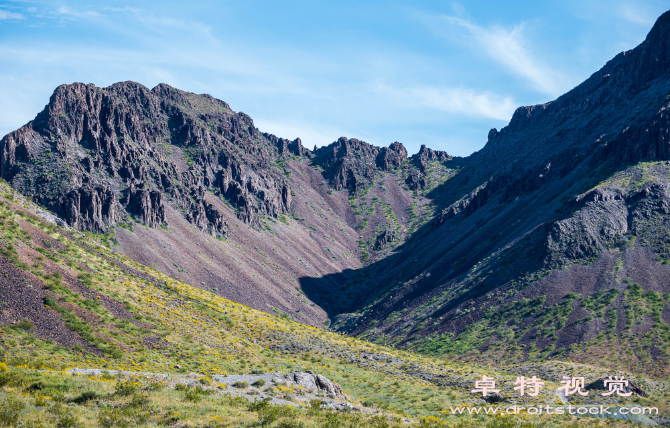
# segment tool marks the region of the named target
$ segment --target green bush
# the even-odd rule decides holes
[[[140,408],[128,406],[117,408],[107,406],[101,407],[98,413],[98,423],[101,428],[128,428],[145,423],[148,419],[148,414]]]
[[[5,386],[14,386],[18,385],[23,381],[23,377],[21,373],[17,371],[11,370],[13,371],[0,371],[0,387]]]
[[[21,330],[27,332],[32,332],[34,329],[34,324],[30,321],[27,319],[23,319],[25,320],[22,320],[16,324],[11,326],[10,328],[14,330]]]
[[[123,396],[133,395],[137,390],[139,386],[137,382],[134,382],[129,379],[121,380],[116,382],[115,389],[115,394]]]
[[[120,407],[114,407],[107,405],[101,406],[98,412],[98,424],[103,428],[129,428],[138,425],[142,425],[147,423],[151,412],[150,401],[147,395],[139,394],[133,394],[132,399],[126,404]]]
[[[83,404],[91,400],[98,398],[98,394],[92,391],[84,391],[77,396],[68,401],[78,404]]]
[[[49,412],[56,416],[56,428],[71,428],[79,426],[79,422],[72,409],[59,403],[57,403],[49,408]]]
[[[197,402],[201,401],[202,397],[206,395],[210,395],[211,391],[205,390],[199,386],[193,388],[185,388],[184,393],[184,399],[188,401]]]
[[[249,385],[249,383],[245,381],[238,381],[234,383],[233,386],[237,388],[247,388]]]
[[[259,379],[251,385],[258,387],[263,387],[266,383],[264,379]]]
[[[292,409],[286,406],[278,406],[270,404],[270,399],[266,399],[254,401],[248,405],[248,410],[256,412],[258,415],[259,426],[268,426],[272,424],[282,417],[288,417],[292,415]]]
[[[165,385],[159,382],[154,381],[154,382],[149,383],[145,388],[145,390],[150,391],[157,391],[162,390],[165,386]]]
[[[312,399],[310,400],[309,401],[309,406],[307,409],[308,414],[312,416],[315,416],[321,414],[322,408],[322,401],[319,399]]]
[[[18,422],[20,414],[25,408],[26,406],[24,402],[16,398],[11,396],[6,396],[0,403],[0,426],[16,426]]]
[[[303,422],[297,421],[282,421],[277,424],[277,428],[305,428],[305,426]]]

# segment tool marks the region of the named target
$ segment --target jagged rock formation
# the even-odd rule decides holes
[[[399,238],[397,234],[394,230],[389,230],[387,229],[377,236],[375,242],[374,249],[377,250],[384,248]]]
[[[377,169],[375,160],[379,154],[380,149],[363,141],[341,137],[335,143],[315,151],[315,162],[325,170],[324,175],[334,189],[339,190],[347,189],[355,194],[373,181]],[[406,154],[406,150],[400,145],[401,150]]]
[[[409,174],[427,176],[425,165],[447,157],[423,157],[420,162],[408,158],[405,148],[398,141],[382,149],[358,140],[342,138],[313,152],[303,147],[301,139],[289,140],[258,131],[249,115],[232,111],[229,105],[208,95],[195,95],[162,84],[150,89],[133,82],[123,82],[104,88],[78,83],[57,87],[45,109],[31,122],[0,140],[0,176],[21,192],[46,207],[75,229],[112,233],[110,243],[129,256],[192,284],[266,311],[286,311],[302,321],[322,325],[326,315],[322,308],[295,296],[295,279],[360,267],[360,259],[374,259],[406,238],[413,205],[420,211],[427,203],[403,184]],[[311,299],[320,300],[330,287],[309,289]],[[235,247],[225,249],[206,237],[224,238]],[[278,220],[288,228],[280,238],[272,227]],[[365,194],[354,205],[349,197],[365,189]],[[322,304],[340,308],[342,304],[331,299]],[[150,228],[132,228],[136,221]],[[254,260],[254,255],[262,255],[263,261]],[[385,229],[387,234],[376,240]]]
[[[152,228],[165,222],[164,204],[169,200],[197,227],[217,235],[225,234],[225,221],[203,202],[204,193],[209,190],[228,200],[239,212],[239,217],[247,223],[257,223],[262,216],[276,217],[290,210],[291,198],[287,182],[273,162],[287,155],[309,156],[310,152],[303,148],[299,139],[291,142],[258,131],[248,115],[233,112],[228,105],[207,95],[197,96],[162,84],[151,90],[133,82],[123,82],[104,89],[77,83],[59,87],[44,110],[28,125],[4,137],[0,143],[0,175],[25,194],[33,197],[62,216],[74,227],[103,232],[131,214]]]
[[[446,152],[433,150],[422,145],[419,152],[408,160],[406,148],[400,143],[395,141],[388,147],[380,148],[359,140],[342,137],[334,143],[314,151],[314,163],[325,169],[324,176],[328,179],[330,186],[337,190],[348,189],[352,194],[356,194],[362,189],[369,187],[380,172],[388,172],[401,168],[405,169],[406,182],[412,190],[423,189],[427,186],[426,177],[428,173],[428,166],[430,162],[445,162],[453,159]]]

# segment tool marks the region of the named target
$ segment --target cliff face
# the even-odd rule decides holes
[[[131,215],[153,228],[165,222],[164,205],[168,199],[196,226],[215,235],[225,234],[225,228],[215,210],[204,202],[204,191],[211,191],[229,201],[238,211],[239,219],[254,224],[263,216],[277,217],[289,211],[292,198],[283,174],[272,163],[291,154],[310,156],[299,140],[291,142],[257,131],[248,115],[233,112],[227,104],[206,95],[198,96],[162,84],[151,90],[133,82],[123,82],[104,89],[82,84],[63,85],[54,92],[47,107],[28,125],[4,137],[0,143],[0,175],[25,194],[31,196],[65,218],[71,226],[96,231],[106,231]]]

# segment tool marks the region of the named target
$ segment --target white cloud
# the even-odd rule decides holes
[[[515,101],[510,97],[502,97],[495,94],[484,92],[477,92],[469,89],[426,86],[415,86],[404,88],[394,88],[382,83],[376,86],[376,91],[400,105],[418,108],[430,108],[453,114],[475,117],[482,117],[501,120],[509,120],[516,106]]]
[[[65,6],[62,6],[57,9],[57,13],[60,15],[72,16],[77,18],[94,17],[98,17],[103,15],[95,11],[74,11]]]
[[[496,25],[485,27],[477,25],[466,19],[444,15],[434,16],[424,16],[421,20],[436,34],[442,37],[454,38],[453,30],[465,30],[465,36],[459,32],[456,37],[460,41],[468,42],[483,50],[486,55],[515,74],[525,79],[537,90],[543,93],[555,96],[560,94],[570,87],[568,79],[547,65],[543,64],[528,48],[528,43],[523,24],[517,25],[509,29]]]
[[[24,17],[21,13],[16,13],[4,10],[0,10],[0,20],[25,19],[24,18]]]

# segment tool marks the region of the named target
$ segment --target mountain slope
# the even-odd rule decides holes
[[[590,384],[613,372],[599,368],[560,362],[495,369],[422,356],[325,331],[263,313],[179,281],[109,249],[78,231],[57,226],[55,218],[18,194],[5,183],[0,183],[0,271],[0,293],[3,305],[0,315],[0,357],[1,423],[11,426],[65,426],[77,422],[79,426],[224,426],[232,424],[321,427],[325,426],[396,427],[409,423],[430,427],[453,426],[465,427],[498,426],[497,418],[451,414],[450,407],[468,404],[489,405],[480,394],[469,393],[475,381],[484,375],[496,377],[502,396],[513,397],[516,373],[535,373],[547,386],[538,396],[514,397],[521,405],[555,405],[559,380],[577,370]],[[616,370],[636,384],[646,396],[606,397],[593,393],[588,403],[615,405],[659,406],[661,417],[667,417],[670,383]],[[293,382],[282,382],[280,373],[309,370],[340,384],[346,397],[335,397],[322,393],[317,398],[332,406],[316,411],[317,404],[305,402],[311,392]],[[265,375],[267,384],[233,386],[229,374]],[[577,422],[573,415],[538,416],[550,428]],[[267,408],[249,404],[261,397],[284,404]],[[600,421],[586,418],[578,426],[599,426]],[[346,409],[345,400],[359,411],[334,412],[334,407]],[[106,370],[122,370],[121,376],[111,376]],[[572,400],[584,404],[582,397]]]
[[[205,95],[195,95],[163,85],[150,89],[133,82],[125,82],[102,88],[77,83],[58,87],[43,111],[32,122],[0,140],[0,175],[25,195],[57,214],[74,228],[105,234],[108,245],[165,273],[263,311],[283,313],[303,322],[321,326],[329,320],[323,306],[340,312],[343,305],[329,296],[331,286],[310,290],[309,297],[299,287],[298,278],[327,275],[360,268],[361,262],[399,243],[410,226],[412,210],[419,212],[426,201],[411,192],[427,186],[426,158],[447,155],[428,150],[415,160],[408,160],[405,148],[399,143],[380,149],[358,140],[344,138],[313,153],[303,147],[299,139],[291,141],[260,132],[246,114],[233,112],[226,103]]]
[[[350,313],[338,316],[337,328],[369,339],[438,354],[445,353],[467,359],[517,361],[532,358],[570,358],[617,366],[638,367],[660,376],[667,376],[670,353],[670,270],[668,266],[668,182],[670,151],[667,110],[670,105],[670,12],[660,17],[643,44],[619,55],[579,86],[551,103],[518,109],[507,127],[491,131],[484,149],[458,162],[457,173],[429,195],[439,204],[440,213],[410,238],[395,254],[361,270],[345,287],[354,288],[360,305],[350,307]]]

